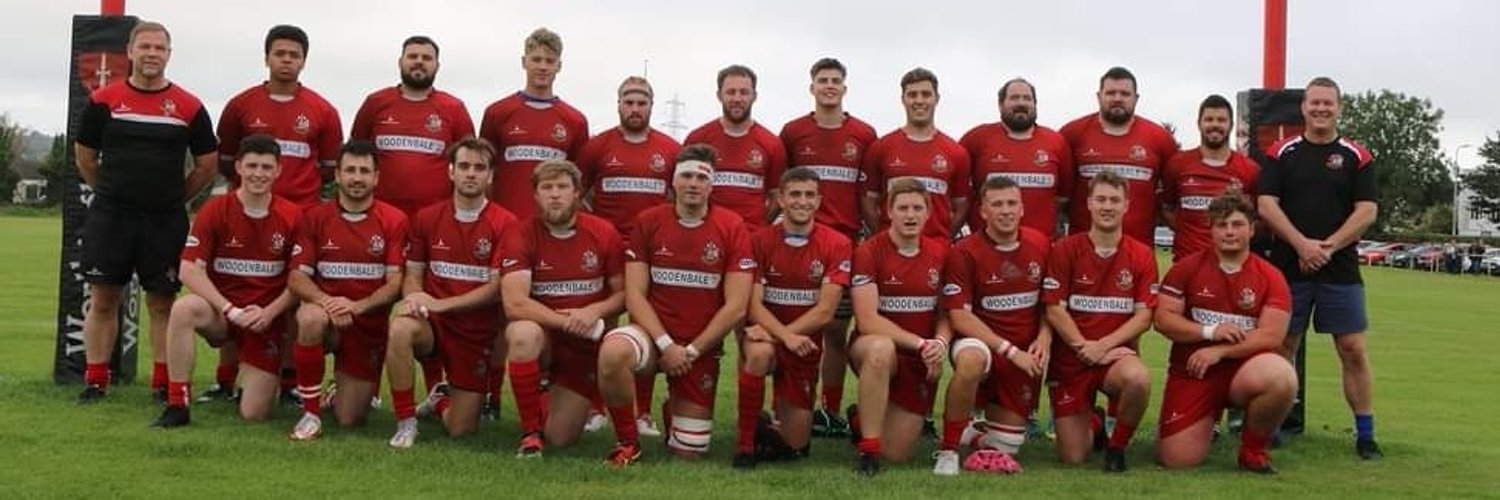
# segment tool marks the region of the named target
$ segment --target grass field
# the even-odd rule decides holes
[[[1386,459],[1362,464],[1352,454],[1351,420],[1340,391],[1336,358],[1326,337],[1314,337],[1309,354],[1308,434],[1274,453],[1281,475],[1263,478],[1235,471],[1233,439],[1218,443],[1208,465],[1191,472],[1165,472],[1151,464],[1152,445],[1167,346],[1152,332],[1142,346],[1156,377],[1153,403],[1130,451],[1131,471],[1123,476],[1105,476],[1096,457],[1085,469],[1058,465],[1046,439],[1032,439],[1020,455],[1028,470],[1017,478],[968,474],[955,478],[934,477],[925,453],[913,464],[888,466],[884,474],[865,482],[851,473],[853,450],[842,440],[816,440],[811,459],[798,464],[765,466],[746,474],[728,467],[733,448],[733,369],[723,369],[713,449],[708,460],[695,464],[665,458],[661,443],[647,443],[645,461],[626,471],[609,471],[600,462],[613,439],[606,429],[570,449],[549,449],[543,461],[513,459],[517,418],[508,406],[502,421],[463,441],[446,438],[437,423],[425,422],[418,447],[402,453],[388,449],[385,443],[394,426],[389,410],[379,411],[363,429],[327,428],[323,440],[295,444],[284,437],[297,415],[285,409],[266,425],[240,422],[229,404],[198,405],[190,428],[165,432],[146,428],[159,411],[141,385],[117,387],[108,402],[93,407],[75,407],[76,386],[58,387],[51,380],[60,220],[50,217],[0,217],[0,432],[0,497],[245,498],[448,498],[465,497],[618,498],[786,497],[803,498],[970,498],[1015,495],[1044,498],[1174,497],[1179,498],[1500,498],[1500,430],[1487,424],[1500,409],[1494,392],[1500,369],[1493,357],[1500,347],[1496,326],[1500,319],[1500,279],[1432,274],[1382,268],[1366,270],[1372,321],[1370,343],[1377,379],[1377,423]],[[212,357],[203,357],[197,372],[196,387],[210,383]],[[149,374],[149,353],[142,352],[140,373]]]

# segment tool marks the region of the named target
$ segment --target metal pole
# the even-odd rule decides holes
[[[1263,89],[1278,90],[1285,88],[1287,5],[1286,0],[1265,0],[1263,71]]]
[[[100,5],[101,16],[125,16],[125,0],[101,0]]]
[[[1456,147],[1455,148],[1452,160],[1453,164],[1453,199],[1452,204],[1453,236],[1460,236],[1459,216],[1460,190],[1460,181],[1461,171],[1459,161],[1459,154],[1463,149],[1473,147],[1473,144],[1463,144]]]

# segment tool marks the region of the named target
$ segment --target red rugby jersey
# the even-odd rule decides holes
[[[252,217],[246,213],[236,190],[209,200],[197,213],[181,256],[182,261],[201,261],[207,264],[207,276],[221,294],[238,308],[250,305],[267,306],[285,290],[287,264],[291,256],[295,231],[302,212],[291,202],[274,196],[266,214],[260,217]]]
[[[219,152],[222,161],[234,161],[242,138],[255,134],[268,134],[276,139],[281,148],[280,165],[282,170],[273,187],[273,193],[292,202],[305,210],[310,210],[319,203],[322,184],[321,163],[336,163],[343,140],[342,124],[337,111],[323,96],[302,85],[287,99],[283,96],[272,96],[264,83],[249,88],[232,98],[222,110],[217,133],[220,139]]]
[[[741,218],[726,208],[711,205],[704,220],[691,228],[682,224],[672,204],[665,204],[646,210],[639,218],[625,255],[627,262],[647,263],[650,272],[648,300],[672,339],[680,343],[690,342],[702,332],[715,312],[724,304],[723,281],[725,274],[733,272],[754,273],[757,265],[751,250],[749,235]]]
[[[579,154],[577,162],[582,174],[584,186],[593,193],[590,207],[593,213],[612,223],[623,238],[628,238],[633,231],[636,217],[647,209],[665,203],[675,167],[675,161],[681,146],[668,135],[652,129],[645,142],[636,144],[626,140],[619,128],[611,128],[590,139]]]
[[[768,226],[767,193],[777,188],[779,180],[787,165],[786,152],[779,138],[758,123],[753,124],[748,133],[742,136],[732,136],[727,133],[719,120],[715,119],[692,131],[684,141],[684,146],[699,143],[711,145],[717,152],[718,157],[713,178],[713,203],[740,215],[753,231]]]
[[[473,123],[465,106],[457,97],[435,89],[425,100],[413,101],[405,98],[398,87],[388,87],[369,94],[357,113],[350,134],[351,139],[368,140],[374,143],[378,151],[381,179],[376,188],[376,197],[401,209],[411,218],[424,207],[452,198],[452,187],[447,173],[448,167],[447,150],[450,145],[465,137],[474,135]]]
[[[971,231],[978,232],[984,225],[978,206],[982,201],[978,195],[980,187],[991,177],[1002,176],[1012,179],[1020,187],[1024,209],[1022,224],[1049,236],[1053,234],[1057,218],[1057,198],[1072,197],[1073,172],[1072,153],[1065,139],[1058,133],[1046,127],[1036,126],[1030,139],[1024,140],[1011,139],[1005,124],[997,122],[978,126],[966,133],[959,141],[970,155],[974,209],[970,209],[968,221]]]
[[[485,110],[481,122],[479,136],[491,142],[497,148],[496,169],[490,197],[521,220],[529,219],[536,211],[531,178],[535,166],[543,161],[553,159],[577,159],[585,143],[589,140],[587,120],[582,113],[559,98],[539,99],[517,92],[490,104]]]
[[[406,251],[406,260],[409,266],[414,264],[423,266],[422,290],[433,297],[439,299],[461,295],[486,284],[500,269],[504,229],[516,223],[515,217],[498,204],[486,203],[473,220],[461,220],[451,199],[425,207],[412,219]],[[455,331],[476,336],[493,335],[501,326],[500,306],[496,304],[442,315],[443,319],[454,327]]]
[[[1063,127],[1060,131],[1072,149],[1075,170],[1073,194],[1070,198],[1070,233],[1086,232],[1090,226],[1090,215],[1087,208],[1088,181],[1104,169],[1114,171],[1127,181],[1129,205],[1123,221],[1125,234],[1142,242],[1153,242],[1159,177],[1166,163],[1178,150],[1175,141],[1166,129],[1137,115],[1127,135],[1116,136],[1104,133],[1097,112],[1074,120]]]
[[[502,275],[525,271],[531,272],[531,297],[554,310],[581,308],[605,299],[612,293],[608,286],[608,278],[623,275],[623,246],[619,234],[608,221],[588,213],[578,213],[574,228],[569,234],[553,234],[539,217],[534,217],[525,223],[515,224],[505,233],[501,265]]]
[[[848,114],[840,126],[832,129],[820,127],[810,113],[785,124],[779,138],[785,146],[788,168],[801,166],[814,170],[819,176],[819,192],[823,198],[816,216],[817,221],[830,226],[851,239],[855,237],[861,227],[860,198],[864,195],[859,188],[859,176],[864,156],[876,139],[876,133],[870,125]]]
[[[1060,239],[1049,254],[1042,298],[1043,304],[1064,304],[1084,339],[1097,340],[1106,336],[1125,323],[1139,307],[1155,307],[1155,287],[1158,276],[1155,258],[1151,248],[1128,237],[1122,237],[1116,251],[1108,257],[1101,257],[1086,233],[1077,233]],[[1054,353],[1052,359],[1055,371],[1070,373],[1083,368],[1070,346],[1063,342],[1053,344]]]
[[[1040,305],[1040,295],[1050,243],[1045,233],[1022,226],[1020,230],[1019,244],[1014,248],[1003,251],[985,231],[974,233],[957,242],[947,255],[943,304],[945,309],[967,309],[977,316],[991,331],[1020,348],[1027,348],[1037,337],[1043,311]]]
[[[1222,270],[1217,251],[1208,251],[1190,255],[1177,263],[1168,271],[1161,284],[1161,293],[1184,301],[1184,314],[1193,321],[1202,324],[1232,323],[1246,330],[1256,329],[1261,313],[1268,308],[1290,312],[1290,293],[1285,278],[1274,265],[1252,253],[1237,272],[1229,273]],[[1171,349],[1169,371],[1177,376],[1187,376],[1186,370],[1187,362],[1196,351],[1212,344],[1206,341],[1184,344],[1174,343]],[[1222,370],[1234,370],[1242,360],[1226,360],[1210,367],[1210,373]]]
[[[1163,206],[1176,207],[1173,247],[1174,261],[1213,247],[1207,210],[1212,199],[1232,190],[1239,191],[1254,201],[1254,189],[1259,173],[1259,166],[1243,154],[1233,151],[1224,165],[1210,165],[1204,162],[1201,150],[1195,148],[1180,152],[1169,161],[1162,174],[1160,198]]]
[[[831,227],[820,223],[815,223],[814,228],[807,238],[789,241],[782,226],[778,224],[763,229],[754,235],[752,243],[755,261],[759,264],[756,279],[763,287],[762,303],[783,324],[790,324],[816,305],[822,285],[832,283],[845,287],[849,286],[852,267],[852,244],[850,239]]]
[[[857,247],[854,253],[851,286],[876,285],[879,297],[878,312],[904,330],[924,338],[933,338],[936,334],[938,308],[944,260],[949,249],[946,239],[923,237],[917,254],[909,257],[901,254],[887,231],[873,236]]]
[[[885,135],[875,142],[864,159],[864,189],[870,196],[880,196],[882,211],[882,227],[889,224],[884,196],[889,183],[896,178],[909,177],[919,180],[928,189],[930,204],[930,217],[924,229],[924,236],[949,240],[955,225],[964,221],[952,221],[951,206],[952,200],[968,198],[970,191],[969,157],[967,151],[945,134],[938,132],[931,140],[919,141],[911,140],[903,130],[898,129]]]
[[[335,200],[318,205],[304,213],[299,225],[291,262],[296,269],[313,278],[314,282],[324,293],[356,300],[365,298],[385,284],[387,267],[403,265],[403,249],[407,241],[408,221],[404,213],[393,206],[377,200],[363,213],[355,214],[345,213]]]

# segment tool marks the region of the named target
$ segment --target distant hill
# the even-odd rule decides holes
[[[19,159],[24,160],[31,160],[37,162],[41,162],[45,160],[50,151],[53,139],[52,135],[29,129],[25,129],[21,138],[22,144]]]

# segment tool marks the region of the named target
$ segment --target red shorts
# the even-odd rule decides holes
[[[493,351],[493,345],[499,330],[492,330],[480,332],[456,329],[448,322],[435,316],[429,319],[443,363],[446,378],[450,386],[456,389],[485,394],[489,386],[488,377]]]
[[[781,345],[776,345],[774,392],[776,399],[798,408],[809,410],[813,410],[813,391],[819,380],[821,369],[821,349],[806,357],[799,356]]]
[[[919,356],[907,354],[903,352],[896,355],[896,369],[889,384],[888,395],[890,403],[908,412],[919,415],[930,415],[939,384],[936,380],[929,382],[927,378],[927,368]]]
[[[1216,418],[1229,403],[1229,395],[1232,381],[1245,361],[1223,360],[1201,379],[1191,377],[1173,370],[1169,370],[1158,422],[1158,438],[1165,438],[1187,429],[1204,418]]]
[[[697,405],[712,411],[716,397],[716,390],[720,372],[720,360],[723,352],[716,351],[704,353],[691,364],[689,371],[681,376],[667,377],[669,398]]]
[[[286,315],[281,315],[272,320],[264,332],[256,332],[228,323],[228,332],[229,338],[238,343],[240,348],[239,363],[246,364],[274,375],[280,374],[282,364],[282,354],[286,333]]]
[[[1037,408],[1041,385],[1041,380],[1030,376],[1012,363],[1002,355],[992,355],[989,374],[981,383],[975,406],[994,404],[1023,416],[1028,416]]]
[[[549,372],[550,382],[592,400],[597,399],[599,392],[597,372],[599,344],[559,331],[549,331],[551,342]]]
[[[1112,365],[1085,367],[1067,374],[1055,373],[1051,376],[1048,385],[1053,417],[1064,417],[1089,412],[1093,408],[1096,394],[1103,388],[1104,381]]]
[[[378,383],[382,370],[387,348],[389,318],[386,313],[377,313],[355,316],[352,324],[338,332],[335,367],[335,371],[363,381]]]

